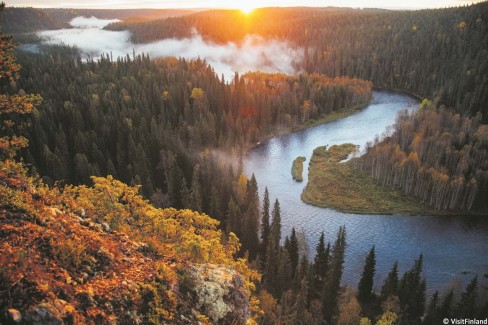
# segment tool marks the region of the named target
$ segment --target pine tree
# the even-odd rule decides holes
[[[329,265],[330,251],[330,243],[327,244],[327,247],[325,247],[324,233],[322,232],[320,237],[319,242],[316,247],[316,254],[314,259],[313,270],[313,285],[311,289],[311,299],[319,298],[321,294],[323,287],[324,281],[328,272]]]
[[[465,291],[461,293],[460,300],[457,306],[456,315],[458,317],[472,317],[475,315],[477,299],[478,291],[478,287],[477,285],[478,281],[476,275],[467,286]]]
[[[421,275],[422,271],[423,255],[421,254],[410,271],[405,272],[399,284],[399,296],[403,311],[405,321],[412,323],[420,323],[420,317],[424,314],[425,306],[425,294],[426,286],[425,279],[423,279]]]
[[[441,305],[440,310],[440,315],[443,317],[448,318],[452,316],[453,316],[453,312],[454,294],[454,290],[452,289],[451,288],[444,298]]]
[[[398,261],[395,261],[392,268],[387,277],[381,290],[381,298],[384,302],[389,296],[398,294]]]
[[[440,323],[440,317],[438,304],[439,302],[439,293],[437,290],[433,295],[427,309],[426,316],[423,321],[423,324],[436,324]]]
[[[373,282],[375,271],[376,262],[375,257],[375,248],[374,245],[371,249],[369,254],[366,259],[363,272],[360,281],[358,285],[358,299],[362,302],[367,302],[371,297],[373,285]]]
[[[254,260],[257,255],[259,247],[259,240],[258,236],[259,226],[259,199],[257,182],[254,173],[249,181],[247,180],[244,204],[244,211],[245,211],[243,220],[242,237],[240,237],[242,241],[242,251],[249,251],[249,260]]]
[[[270,231],[269,244],[267,250],[267,258],[263,274],[263,278],[264,284],[268,291],[276,297],[277,289],[277,270],[279,262],[280,256],[281,223],[280,208],[279,201],[276,199],[272,213],[272,219]]]
[[[346,231],[345,226],[341,226],[338,232],[337,238],[332,249],[331,262],[324,285],[322,300],[323,302],[324,316],[326,321],[330,322],[334,314],[336,314],[337,308],[337,303],[343,270],[344,259],[346,244]]]
[[[296,234],[295,228],[292,228],[292,231],[289,239],[289,243],[287,248],[290,259],[292,272],[292,277],[294,277],[296,271],[298,266],[299,258],[299,251],[298,240]]]
[[[196,164],[193,169],[192,181],[190,193],[190,206],[189,206],[191,210],[199,212],[202,212],[202,200],[201,196],[200,177],[200,165]]]
[[[281,250],[278,268],[277,272],[276,291],[276,295],[278,298],[282,296],[282,294],[290,288],[291,281],[292,277],[292,272],[291,261],[287,249],[283,248]]]
[[[297,325],[303,324],[305,325],[306,323],[305,319],[306,309],[308,290],[308,282],[306,278],[303,278],[300,283],[298,294],[296,299],[295,312],[295,318],[293,324],[299,324]]]
[[[261,234],[260,253],[259,253],[261,264],[261,268],[264,269],[264,265],[266,261],[267,255],[267,248],[269,244],[270,228],[270,207],[269,194],[266,186],[263,201],[263,208],[261,220]]]

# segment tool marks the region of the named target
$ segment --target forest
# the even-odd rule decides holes
[[[166,38],[177,38],[190,37],[193,30],[212,41],[220,43],[238,42],[246,36],[255,34],[267,38],[276,38],[288,41],[297,46],[305,48],[306,56],[302,68],[309,73],[320,73],[330,76],[349,76],[372,81],[375,86],[408,91],[427,98],[440,97],[440,103],[453,108],[462,115],[474,115],[478,112],[483,113],[483,122],[487,122],[488,92],[488,69],[486,57],[488,52],[488,3],[485,1],[474,5],[437,10],[403,11],[391,11],[375,9],[356,10],[344,8],[265,8],[256,10],[247,16],[238,11],[218,11],[202,12],[187,16],[136,24],[117,23],[106,27],[113,29],[130,29],[133,42],[146,42]]]
[[[231,81],[219,76],[205,61],[170,58],[154,60],[143,54],[113,59],[109,54],[83,62],[75,49],[59,46],[45,49],[43,53],[14,52],[12,38],[0,33],[0,118],[0,239],[0,266],[0,321],[11,320],[3,312],[63,300],[62,319],[69,323],[108,323],[129,314],[132,322],[155,324],[172,322],[289,324],[439,324],[444,317],[486,317],[488,302],[480,295],[477,275],[459,294],[450,289],[427,298],[422,255],[401,275],[397,260],[381,286],[373,283],[376,267],[375,246],[371,248],[355,287],[341,285],[347,244],[347,229],[341,226],[335,239],[321,235],[311,261],[305,252],[303,240],[295,229],[282,239],[280,200],[271,201],[267,188],[261,201],[256,177],[243,175],[242,156],[247,149],[268,136],[371,101],[373,86],[402,89],[427,97],[418,114],[401,114],[388,136],[373,143],[355,165],[384,186],[398,188],[438,209],[486,208],[488,172],[487,87],[486,36],[487,2],[472,6],[412,13],[377,10],[319,9],[256,9],[257,25],[251,24],[240,12],[214,11],[150,22],[129,20],[108,28],[130,28],[135,42],[150,41],[156,37],[186,37],[192,28],[215,42],[237,41],[247,33],[285,39],[305,48],[304,72],[293,75],[252,72],[235,75]],[[197,288],[199,267],[231,277],[245,310],[241,315],[217,319],[207,310],[193,311],[199,300]],[[49,28],[68,18],[45,23]]]
[[[486,124],[480,124],[481,114],[474,117],[462,117],[442,107],[437,108],[436,105],[426,100],[422,103],[420,112],[413,114],[404,113],[400,115],[390,135],[380,142],[376,141],[359,160],[356,165],[370,175],[381,185],[393,188],[401,188],[405,194],[413,196],[439,210],[470,210],[474,208],[480,210],[486,210],[486,198],[488,194],[488,128]]]

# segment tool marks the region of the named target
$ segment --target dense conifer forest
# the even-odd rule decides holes
[[[486,208],[488,173],[488,131],[486,125],[488,97],[487,43],[488,2],[468,7],[410,12],[391,12],[382,10],[316,9],[305,8],[256,10],[252,21],[235,11],[213,11],[148,22],[130,19],[108,28],[131,30],[134,42],[146,42],[161,38],[190,36],[193,28],[213,42],[239,41],[248,34],[284,39],[306,50],[301,74],[291,75],[249,72],[224,81],[205,61],[170,58],[153,60],[145,54],[115,58],[108,55],[83,61],[74,48],[50,47],[39,53],[15,52],[11,37],[0,33],[0,159],[0,283],[0,321],[13,321],[19,310],[33,321],[44,311],[70,324],[120,322],[158,324],[170,323],[349,324],[438,324],[446,317],[487,317],[488,303],[480,294],[477,275],[458,295],[452,290],[427,297],[422,254],[401,274],[397,260],[382,285],[375,284],[376,250],[371,246],[356,286],[341,285],[348,245],[346,227],[340,227],[335,238],[320,237],[310,260],[301,234],[294,227],[290,234],[283,234],[279,199],[272,201],[267,188],[261,200],[256,176],[246,177],[242,170],[242,154],[257,142],[274,134],[370,102],[373,86],[403,89],[433,99],[424,101],[418,114],[401,114],[388,136],[372,143],[354,165],[383,185],[400,189],[439,209]],[[37,28],[58,28],[79,11],[19,9],[11,11]],[[217,302],[200,287],[219,281]],[[128,18],[127,13],[105,13],[107,18]],[[225,313],[211,307],[226,305]]]
[[[407,90],[424,97],[439,97],[441,103],[453,108],[462,115],[474,115],[478,112],[483,113],[484,123],[488,118],[488,79],[487,53],[488,35],[488,4],[486,1],[474,5],[447,9],[414,11],[358,10],[335,8],[268,8],[256,10],[247,17],[238,11],[220,11],[202,12],[188,16],[139,24],[115,24],[107,28],[130,28],[134,42],[146,42],[164,38],[175,38],[189,37],[194,30],[213,41],[223,43],[231,41],[238,42],[250,33],[269,38],[283,39],[305,48],[306,56],[303,66],[305,71],[322,73],[331,76],[351,76],[373,81],[374,86]]]

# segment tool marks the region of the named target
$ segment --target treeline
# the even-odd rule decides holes
[[[261,219],[260,240],[257,260],[255,264],[262,273],[261,288],[259,299],[264,313],[259,320],[261,324],[338,324],[342,325],[357,324],[436,324],[446,317],[486,317],[487,302],[478,296],[478,281],[476,275],[461,293],[456,292],[451,288],[441,296],[437,290],[427,305],[426,300],[426,281],[422,274],[423,256],[414,261],[412,267],[401,275],[399,271],[398,260],[394,263],[391,270],[384,280],[379,291],[373,289],[381,286],[373,284],[376,270],[376,256],[374,245],[366,257],[363,270],[355,287],[341,285],[346,247],[346,228],[341,226],[333,244],[327,243],[322,232],[317,245],[313,261],[309,261],[303,240],[293,228],[290,235],[281,242],[281,215],[279,203],[277,199],[270,214],[269,191],[265,190]]]
[[[437,109],[434,104],[424,101],[419,112],[414,114],[404,113],[400,115],[390,135],[380,142],[376,140],[373,147],[368,147],[365,155],[359,159],[358,164],[362,170],[371,175],[379,184],[393,188],[401,188],[405,194],[414,196],[439,210],[456,210],[487,209],[486,198],[488,194],[488,126],[480,123],[481,118],[480,114],[472,118],[460,116],[442,107]]]
[[[305,48],[306,57],[302,67],[310,73],[316,72],[332,76],[351,76],[372,81],[375,86],[407,90],[425,97],[439,96],[442,103],[449,107],[453,107],[463,115],[473,115],[482,111],[484,122],[488,121],[488,63],[485,58],[488,50],[488,1],[473,5],[455,8],[413,11],[358,10],[335,8],[269,8],[256,10],[248,16],[236,11],[212,11],[197,13],[192,15],[140,24],[116,24],[107,28],[116,29],[130,29],[133,42],[150,42],[158,39],[191,37],[193,29],[209,40],[221,43],[241,41],[246,35],[255,34],[268,38],[277,38],[289,41],[295,45]]]
[[[142,184],[145,196],[149,198],[155,195],[153,202],[159,202],[161,206],[188,207],[180,191],[195,182],[193,175],[197,175],[197,184],[216,187],[217,194],[206,191],[202,198],[202,211],[216,215],[209,207],[214,197],[228,204],[229,185],[220,184],[224,178],[231,184],[240,174],[235,163],[232,171],[222,167],[220,162],[238,158],[240,152],[277,128],[289,127],[363,101],[367,102],[371,96],[371,83],[347,78],[330,79],[314,75],[295,76],[252,74],[235,77],[230,84],[219,78],[205,62],[168,59],[153,61],[146,56],[120,58],[114,61],[107,57],[84,63],[67,49],[60,49],[45,55],[21,55],[24,75],[10,91],[22,94],[26,92],[39,93],[46,99],[39,110],[34,112],[27,136],[31,144],[24,158],[44,177],[70,184],[87,184],[93,175],[111,175],[129,184]]]
[[[17,38],[19,33],[30,33],[42,30],[51,30],[63,28],[70,28],[69,22],[74,18],[80,16],[89,17],[94,16],[100,19],[123,19],[135,23],[148,22],[146,21],[187,15],[195,12],[195,10],[161,9],[75,9],[67,8],[57,9],[51,8],[47,9],[33,8],[14,8],[8,7],[3,11],[0,23],[0,30],[6,33],[16,34]]]

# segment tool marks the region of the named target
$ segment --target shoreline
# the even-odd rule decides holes
[[[475,212],[471,211],[470,213],[459,211],[439,211],[435,210],[431,213],[427,214],[406,212],[398,212],[398,211],[387,213],[383,211],[379,211],[369,210],[367,211],[351,209],[343,209],[322,204],[309,200],[300,195],[301,201],[309,205],[321,208],[325,208],[340,212],[365,216],[372,215],[396,216],[400,216],[437,217],[444,217],[442,216],[451,217],[488,217],[488,212]]]
[[[301,201],[307,204],[323,208],[327,208],[346,213],[365,215],[395,215],[426,216],[479,217],[488,215],[488,211],[438,210],[412,196],[407,196],[401,190],[388,188],[378,184],[366,173],[354,167],[352,161],[341,163],[343,156],[352,149],[351,144],[333,145],[323,152],[324,147],[316,147],[310,161],[308,173],[308,182],[300,195]]]
[[[309,121],[305,124],[301,124],[278,131],[275,130],[270,133],[263,136],[259,138],[258,142],[248,145],[243,151],[244,155],[246,155],[252,150],[256,147],[260,145],[263,141],[267,141],[273,138],[295,133],[301,131],[324,124],[326,124],[338,120],[342,119],[360,112],[369,105],[376,99],[373,95],[370,100],[365,103],[354,106],[350,108],[346,108],[337,112],[333,112],[318,119]]]

